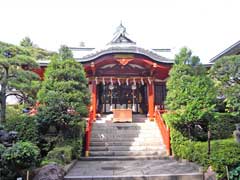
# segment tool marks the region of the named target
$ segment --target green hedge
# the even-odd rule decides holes
[[[214,119],[210,121],[211,137],[213,139],[223,139],[232,137],[233,133],[233,132],[236,128],[235,124],[240,123],[240,117],[236,115],[228,113],[215,113],[214,115]]]
[[[236,143],[234,138],[231,138],[219,140],[211,140],[211,154],[208,158],[208,146],[207,142],[193,141],[190,140],[186,137],[179,131],[169,125],[171,130],[171,146],[174,156],[194,162],[204,167],[205,171],[211,165],[217,173],[218,180],[226,177],[226,165],[230,170],[238,165],[240,161],[240,144]],[[163,116],[165,120],[169,120],[167,119],[172,117],[169,113]],[[229,135],[230,137],[230,133],[224,133]],[[219,133],[222,133],[219,129]],[[228,130],[224,131],[228,132]]]
[[[231,169],[239,164],[240,160],[240,144],[237,144],[233,138],[222,140],[215,140],[211,141],[211,154],[209,159],[208,156],[208,146],[207,142],[203,142],[191,141],[184,137],[182,135],[180,132],[172,128],[171,129],[171,147],[174,155],[179,158],[186,159],[190,161],[195,162],[202,166],[206,169],[210,166],[214,167],[213,168],[217,173],[218,178],[220,179],[224,177],[226,177],[226,166],[228,166],[230,170]]]

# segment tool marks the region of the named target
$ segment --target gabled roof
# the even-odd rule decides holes
[[[127,37],[126,34],[127,34],[126,29],[122,24],[121,22],[120,24],[117,28],[117,31],[113,34],[115,35],[111,42],[108,44],[118,44],[125,43],[136,44],[136,43]]]
[[[213,63],[219,59],[224,56],[231,55],[236,55],[240,54],[240,39],[239,41],[229,47],[223,51],[222,52],[211,59],[210,60],[211,63]]]
[[[121,24],[117,27],[117,31],[114,34],[114,36],[112,40],[104,47],[100,49],[88,48],[83,47],[77,48],[71,48],[71,50],[73,50],[74,57],[78,62],[85,63],[91,61],[93,61],[98,58],[105,55],[110,54],[119,53],[134,54],[143,55],[157,62],[167,63],[171,64],[175,62],[173,60],[162,56],[157,53],[162,52],[171,52],[171,50],[169,49],[157,49],[153,50],[147,49],[137,46],[135,42],[129,38],[127,36],[126,28],[120,23]]]

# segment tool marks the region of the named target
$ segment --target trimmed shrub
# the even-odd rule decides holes
[[[3,160],[4,161],[10,166],[8,167],[13,167],[13,169],[26,169],[32,167],[33,167],[37,164],[39,155],[39,150],[37,146],[30,142],[18,142],[4,152],[2,156]]]
[[[70,163],[73,157],[73,147],[72,147],[68,145],[66,146],[60,147],[56,147],[52,150],[49,152],[48,153],[45,159],[44,158],[45,163],[46,161],[49,162],[55,162],[63,165],[66,164]]]
[[[227,166],[231,169],[238,165],[240,161],[240,144],[236,143],[234,139],[233,138],[221,140],[212,140],[211,143],[211,153],[209,157],[208,154],[208,146],[207,142],[203,142],[195,141],[190,140],[186,137],[179,131],[175,129],[173,127],[169,127],[171,128],[171,147],[174,155],[179,158],[186,159],[190,161],[195,162],[204,167],[205,170],[210,166],[214,167],[213,168],[217,173],[218,180],[223,178],[226,177],[226,166]]]

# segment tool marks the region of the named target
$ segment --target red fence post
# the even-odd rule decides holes
[[[155,111],[156,117],[156,122],[159,128],[163,138],[163,141],[166,147],[167,155],[171,155],[171,151],[170,136],[170,130],[169,128],[164,121],[161,115],[160,111],[158,111],[158,110]],[[162,112],[164,113],[166,111],[161,111]]]

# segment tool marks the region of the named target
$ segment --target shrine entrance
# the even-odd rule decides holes
[[[147,114],[147,88],[145,84],[138,83],[132,84],[122,83],[124,84],[118,83],[110,84],[112,83],[106,84],[101,83],[97,85],[98,103],[97,111],[98,113],[105,114],[112,113],[112,109],[131,109],[134,115],[135,114]]]

